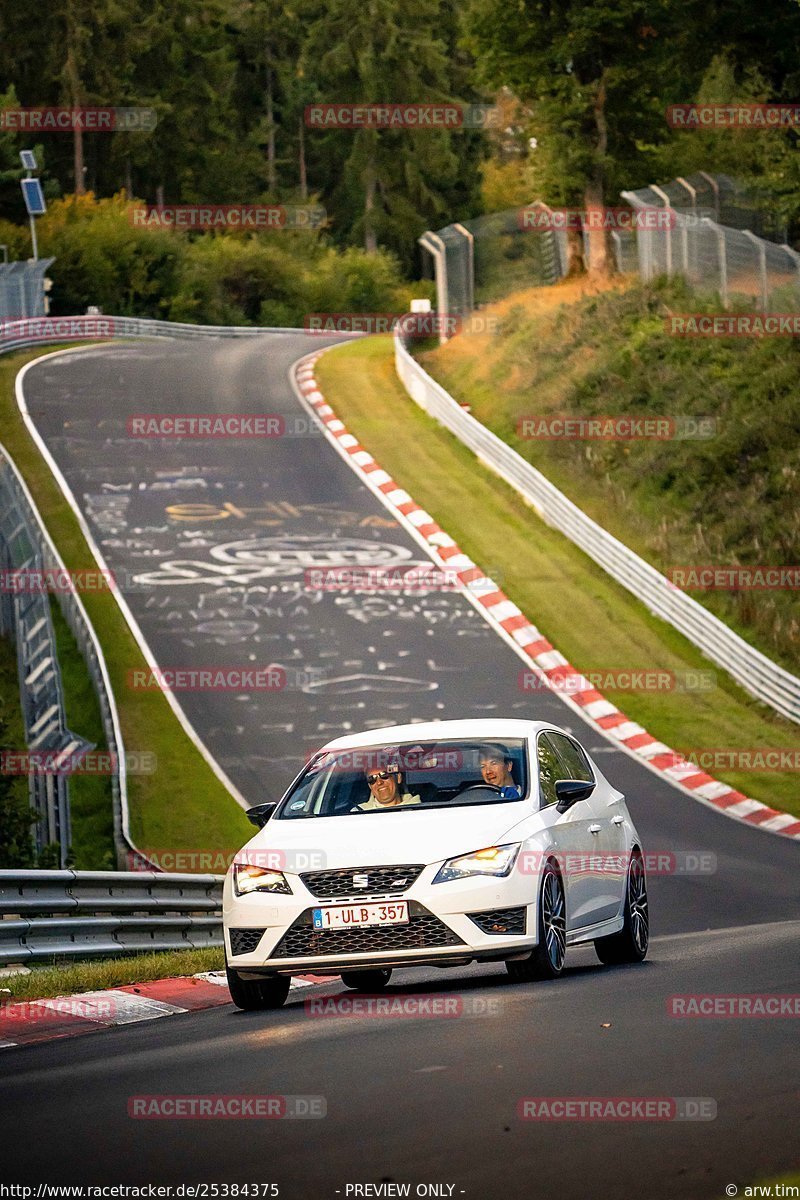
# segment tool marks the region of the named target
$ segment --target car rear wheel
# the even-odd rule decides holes
[[[511,979],[517,982],[525,982],[555,979],[562,974],[566,950],[566,909],[563,882],[553,863],[547,863],[543,873],[539,897],[539,943],[525,959],[506,962],[506,968]]]
[[[642,962],[646,956],[649,940],[649,922],[646,880],[644,862],[640,851],[636,850],[632,853],[628,872],[625,907],[624,926],[620,932],[594,941],[597,956],[603,964],[612,965]]]
[[[273,1009],[281,1007],[287,998],[291,981],[288,976],[278,976],[262,979],[243,979],[226,964],[226,970],[228,985],[233,1002],[239,1008],[247,1011]]]
[[[368,992],[376,992],[386,987],[392,975],[392,969],[367,970],[341,973],[341,979],[345,986],[354,990]]]

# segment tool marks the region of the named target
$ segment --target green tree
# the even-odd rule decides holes
[[[417,236],[426,226],[464,215],[464,199],[477,193],[476,146],[481,137],[460,131],[362,128],[355,130],[309,130],[312,157],[321,174],[315,179],[325,201],[333,211],[335,237],[351,242],[360,241],[370,253],[381,244],[396,250],[407,262]],[[351,103],[401,102],[416,103],[453,100],[455,78],[464,79],[460,63],[454,68],[448,53],[447,35],[452,27],[452,10],[435,0],[333,0],[312,23],[303,49],[302,68],[305,76],[316,80],[320,101]],[[472,182],[466,190],[459,177],[472,156]],[[451,203],[457,195],[460,207]]]
[[[586,210],[604,207],[624,187],[630,187],[642,168],[642,144],[655,144],[669,136],[664,117],[666,67],[672,53],[670,38],[676,35],[675,16],[666,0],[617,0],[588,4],[583,0],[520,0],[513,8],[496,0],[472,0],[466,15],[466,42],[477,58],[479,81],[491,87],[507,86],[533,110],[532,132],[537,137],[536,173],[546,191],[545,199],[554,204],[582,204]],[[589,266],[594,273],[607,273],[611,262],[607,237],[601,229],[590,233]]]
[[[309,20],[308,5],[301,0],[295,4],[279,0],[232,0],[239,72],[237,91],[237,107],[247,118],[246,136],[258,146],[262,162],[263,183],[270,200],[295,192],[302,199],[308,199],[308,184],[305,157],[305,131],[302,120],[304,103],[313,97],[313,92],[304,78],[299,62]]]
[[[234,36],[229,21],[231,10],[226,0],[156,0],[138,24],[131,85],[139,105],[156,108],[159,123],[153,134],[138,134],[132,153],[135,191],[152,202],[235,202],[245,200],[252,175],[251,145],[241,143],[241,126],[234,102],[236,71]]]
[[[789,127],[763,128],[722,127],[676,131],[674,138],[660,150],[657,156],[659,179],[666,179],[699,171],[728,174],[748,186],[752,198],[776,217],[776,226],[796,225],[800,217],[800,156],[797,130]],[[776,99],[772,87],[757,67],[737,67],[734,52],[714,56],[695,95],[699,104],[736,104],[763,103]]]

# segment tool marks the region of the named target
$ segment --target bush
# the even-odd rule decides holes
[[[194,233],[161,228],[135,227],[131,218],[135,203],[123,193],[98,201],[91,193],[54,201],[38,225],[41,256],[54,256],[52,310],[55,315],[80,314],[93,304],[107,313],[199,323],[302,327],[309,312],[407,312],[412,296],[434,296],[433,284],[403,282],[397,258],[384,250],[372,255],[354,247],[341,252],[323,243],[320,232],[291,230],[250,234],[240,230]],[[27,254],[28,236],[24,228],[5,222],[0,226],[1,239],[18,258]]]
[[[267,323],[302,324],[305,265],[280,245],[260,237],[212,236],[204,235],[186,243],[177,290],[169,309],[170,319],[215,324],[260,325],[268,317]]]
[[[51,296],[52,312],[65,315],[83,313],[89,305],[97,305],[105,312],[118,315],[164,317],[168,297],[174,293],[181,247],[175,235],[166,229],[135,229],[129,216],[132,206],[123,193],[97,201],[91,193],[55,201],[38,223],[40,254],[57,258],[52,271],[54,286]]]

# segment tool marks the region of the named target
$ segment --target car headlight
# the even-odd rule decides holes
[[[233,882],[235,894],[240,896],[255,892],[264,892],[292,894],[292,890],[285,876],[282,872],[245,864],[233,864]]]
[[[446,861],[440,869],[432,883],[441,883],[465,878],[477,875],[487,875],[501,877],[506,876],[511,872],[522,843],[489,847],[461,856]]]

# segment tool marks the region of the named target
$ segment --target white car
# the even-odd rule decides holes
[[[387,727],[336,739],[315,754],[278,804],[261,804],[247,813],[260,830],[238,855],[225,880],[223,907],[227,975],[233,1001],[243,1009],[274,1008],[284,1003],[292,974],[340,975],[346,986],[373,992],[385,986],[394,968],[416,966],[458,967],[473,961],[504,962],[514,980],[553,979],[562,973],[567,945],[592,942],[604,964],[643,961],[648,946],[648,913],[643,848],[623,798],[572,736],[544,721],[471,719]]]

